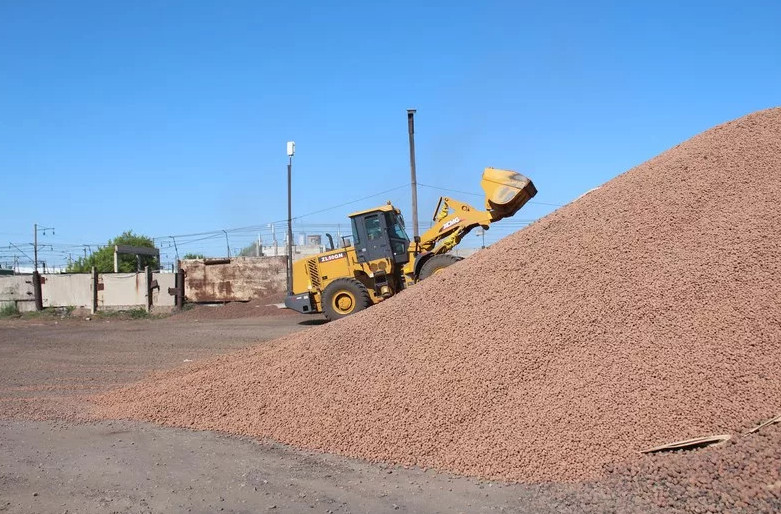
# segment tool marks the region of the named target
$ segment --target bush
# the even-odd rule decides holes
[[[15,302],[7,303],[0,307],[0,317],[13,317],[21,315]]]
[[[136,308],[132,309],[127,311],[127,312],[130,316],[132,319],[136,319],[145,318],[149,316],[149,313],[143,308]]]

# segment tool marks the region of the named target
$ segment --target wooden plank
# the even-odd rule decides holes
[[[641,453],[655,453],[667,451],[681,450],[698,448],[722,444],[731,438],[731,435],[727,434],[717,435],[701,437],[678,441],[666,444],[643,450],[641,450]]]
[[[748,433],[754,433],[767,426],[772,424],[781,422],[781,415],[777,416],[759,424],[759,425],[748,431]]]

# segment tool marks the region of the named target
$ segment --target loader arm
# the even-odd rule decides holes
[[[491,214],[487,211],[479,210],[468,204],[446,197],[441,197],[433,218],[434,225],[421,235],[419,247],[421,251],[436,254],[446,253],[454,247],[473,229],[479,226],[487,229],[492,220]]]
[[[433,217],[434,225],[420,236],[419,251],[435,254],[446,253],[454,247],[473,229],[479,226],[487,230],[491,223],[512,216],[529,200],[536,195],[537,191],[530,179],[514,171],[491,168],[486,168],[483,173],[481,185],[485,193],[485,211],[466,203],[447,197],[441,197]]]

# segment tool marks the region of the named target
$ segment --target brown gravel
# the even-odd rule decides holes
[[[724,511],[732,513],[745,512],[781,512],[781,427],[769,426],[757,433],[744,435],[730,441],[721,447],[695,452],[679,452],[647,458],[628,469],[620,469],[601,484],[648,503],[646,507],[657,507],[666,512],[709,512]]]
[[[606,466],[640,462],[637,450],[690,437],[729,432],[776,414],[781,406],[781,246],[781,109],[771,109],[715,127],[637,167],[520,232],[383,303],[357,315],[245,351],[197,363],[97,398],[97,417],[149,420],[167,425],[216,430],[273,439],[298,446],[365,458],[443,469],[466,474],[529,482],[573,481],[603,476]]]

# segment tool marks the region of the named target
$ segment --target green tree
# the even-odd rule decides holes
[[[135,234],[130,230],[108,241],[107,245],[85,258],[79,258],[67,267],[67,272],[74,273],[90,272],[93,266],[99,272],[106,273],[114,271],[114,245],[122,245],[155,248],[154,241],[149,237]],[[135,272],[139,267],[139,262],[135,255],[122,254],[118,255],[118,272]],[[159,261],[158,257],[141,255],[137,257],[140,260],[140,270],[147,266],[153,269],[159,269]]]
[[[204,254],[196,253],[187,253],[181,258],[185,260],[192,259],[203,259],[205,258]]]

